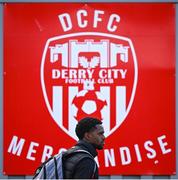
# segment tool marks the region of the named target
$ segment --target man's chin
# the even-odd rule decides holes
[[[104,145],[102,145],[95,147],[99,150],[102,150],[104,147]]]
[[[96,149],[101,150],[104,148],[104,144],[100,145],[93,144],[93,145]]]
[[[97,147],[98,150],[102,150],[104,148],[102,147]]]

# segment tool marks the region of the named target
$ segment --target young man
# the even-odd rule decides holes
[[[97,155],[97,149],[99,150],[103,149],[105,137],[104,134],[104,130],[101,121],[95,118],[94,118],[87,117],[81,120],[80,120],[76,127],[75,131],[77,136],[79,139],[78,143],[74,147],[67,151],[68,152],[72,151],[75,149],[82,150],[83,152],[74,153],[70,156],[71,155],[65,156],[64,154],[63,169],[64,179],[98,179],[98,168],[94,159]]]

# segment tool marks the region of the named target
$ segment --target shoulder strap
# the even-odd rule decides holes
[[[95,161],[95,164],[93,172],[92,179],[94,179],[94,177],[96,170],[97,166]]]
[[[78,149],[73,152],[81,152],[89,154],[94,160],[94,157],[87,151],[82,149]]]

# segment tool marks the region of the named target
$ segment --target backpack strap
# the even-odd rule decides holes
[[[92,179],[94,179],[94,177],[96,170],[97,166],[95,161],[94,171],[93,172]]]
[[[74,151],[74,153],[77,152],[81,152],[89,154],[92,158],[95,158],[91,155],[92,154],[87,151],[82,149],[78,149]]]

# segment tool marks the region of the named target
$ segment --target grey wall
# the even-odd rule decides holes
[[[178,68],[178,0],[144,0],[140,1],[132,0],[101,0],[90,0],[86,1],[78,0],[62,0],[64,1],[56,0],[29,0],[0,0],[0,179],[30,179],[33,177],[29,176],[3,176],[2,168],[3,156],[3,49],[3,24],[3,20],[2,3],[7,2],[172,2],[176,3],[176,69]],[[101,179],[178,179],[178,174],[174,176],[119,176],[121,175],[115,176],[100,176]],[[176,130],[177,128],[176,137],[176,147],[178,147],[178,118],[177,113],[176,114]],[[177,93],[178,83],[178,79],[176,79],[176,106],[178,101]],[[178,172],[178,156],[176,158],[176,172]],[[178,148],[176,150],[176,155],[178,155]],[[178,73],[176,70],[176,76],[177,78]],[[176,110],[177,111],[177,107]]]

